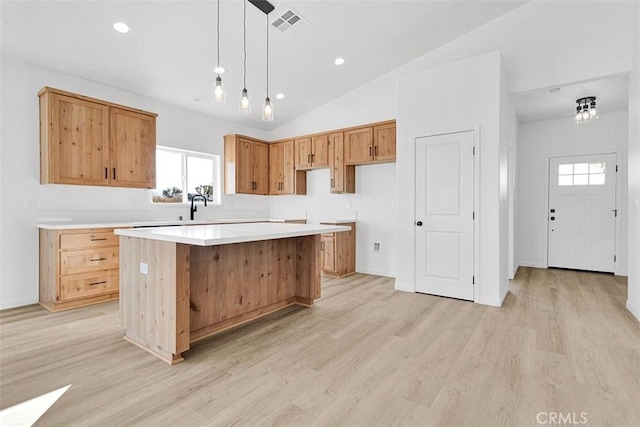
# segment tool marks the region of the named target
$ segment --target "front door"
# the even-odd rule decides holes
[[[471,131],[419,138],[416,141],[416,210],[415,214],[416,264],[416,291],[431,294],[468,300],[473,300],[473,276],[474,254],[473,244],[474,174],[474,133]]]
[[[550,159],[549,172],[548,253],[548,267],[555,267],[607,272],[614,272],[616,209],[616,154],[601,154],[566,157],[555,157]]]

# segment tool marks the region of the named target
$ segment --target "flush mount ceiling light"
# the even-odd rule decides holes
[[[598,117],[596,106],[596,96],[590,96],[588,97],[584,97],[576,100],[577,105],[575,119],[577,124],[585,123],[596,120]]]
[[[340,58],[336,58],[334,62],[336,66],[337,65],[341,65],[344,64],[345,60],[344,59],[339,57]]]
[[[126,24],[122,22],[117,22],[113,24],[113,26],[114,30],[120,33],[126,34],[127,33],[130,31],[130,27]]]
[[[218,0],[217,5],[217,65],[214,70],[217,74],[213,88],[213,104],[224,104],[226,101],[226,96],[222,82],[221,75],[224,71],[224,68],[220,67],[220,0]]]

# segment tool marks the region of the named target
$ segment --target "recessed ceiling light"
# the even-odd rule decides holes
[[[554,87],[556,88],[552,88],[548,91],[553,94],[554,93],[556,93],[560,91],[562,89],[559,87]]]
[[[213,71],[217,74],[224,74],[226,70],[224,69],[226,68],[220,67],[215,67]]]
[[[284,99],[285,97],[286,96],[282,93],[278,93],[277,95],[276,93],[276,99]]]
[[[130,31],[130,27],[126,24],[122,22],[117,22],[113,24],[114,31],[115,30],[120,33],[127,33]]]
[[[345,60],[342,58],[337,58],[336,60],[335,58],[335,62],[334,60],[335,65],[340,65],[344,64]]]

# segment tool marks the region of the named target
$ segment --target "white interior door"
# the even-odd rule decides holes
[[[616,206],[616,154],[603,154],[565,157],[555,157],[550,159],[548,230],[548,267],[555,267],[608,272],[614,272]]]
[[[415,159],[416,177],[416,225],[416,291],[431,294],[469,300],[473,300],[473,264],[474,260],[473,243],[473,190],[474,184],[473,131],[419,138],[416,141],[416,155]]]

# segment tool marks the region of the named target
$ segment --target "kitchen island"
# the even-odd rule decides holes
[[[320,295],[320,234],[325,233],[348,231],[349,227],[305,224],[252,223],[114,230],[120,237],[120,314],[126,340],[150,352],[171,364],[183,361],[182,354],[190,348],[190,343],[295,304],[310,307]]]

